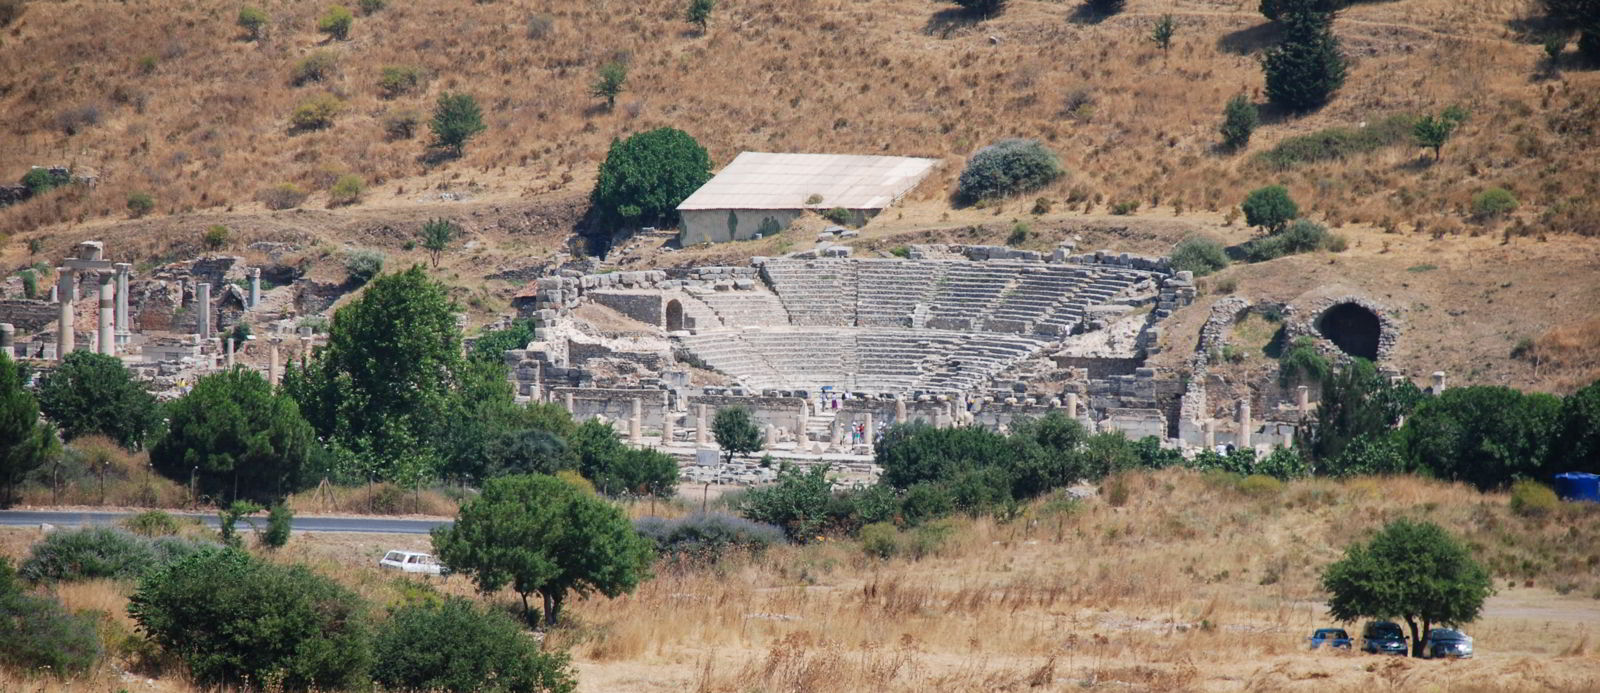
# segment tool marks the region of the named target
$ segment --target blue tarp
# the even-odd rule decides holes
[[[1596,502],[1600,504],[1600,475],[1580,472],[1569,472],[1555,475],[1555,490],[1560,497],[1565,500]]]

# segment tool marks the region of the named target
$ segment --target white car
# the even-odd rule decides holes
[[[380,567],[397,570],[408,573],[416,573],[432,575],[442,575],[444,571],[442,565],[430,554],[408,551],[393,550],[386,553],[379,563]]]

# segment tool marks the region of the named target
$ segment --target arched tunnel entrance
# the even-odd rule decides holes
[[[680,331],[684,330],[684,321],[683,308],[680,301],[673,299],[666,304],[665,311],[665,317],[666,329],[669,331]]]
[[[1317,331],[1349,355],[1374,360],[1378,358],[1380,339],[1382,329],[1380,317],[1369,309],[1354,303],[1341,303],[1331,307],[1322,314],[1317,322]]]

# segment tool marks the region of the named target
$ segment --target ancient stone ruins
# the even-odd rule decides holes
[[[581,419],[602,417],[634,444],[654,446],[680,457],[688,480],[748,483],[770,477],[772,468],[749,462],[721,466],[709,422],[722,407],[745,406],[766,432],[765,455],[802,464],[831,461],[849,477],[871,479],[874,438],[889,424],[920,420],[936,426],[975,424],[1003,430],[1018,418],[1060,412],[1094,430],[1113,430],[1183,448],[1234,446],[1264,449],[1292,442],[1296,425],[1313,404],[1305,387],[1274,392],[1232,388],[1209,374],[1232,325],[1258,307],[1237,296],[1216,301],[1181,369],[1147,366],[1163,347],[1163,323],[1197,296],[1191,275],[1171,270],[1166,260],[1101,251],[1081,254],[1067,243],[1050,255],[991,246],[912,246],[904,258],[851,258],[846,247],[830,246],[739,266],[591,273],[568,268],[532,281],[517,302],[523,315],[539,320],[534,343],[505,354],[519,399],[560,403]],[[238,364],[259,369],[276,383],[282,359],[308,358],[332,302],[355,287],[318,284],[282,264],[247,268],[238,257],[209,257],[135,273],[129,264],[108,262],[101,243],[90,241],[58,266],[50,297],[0,300],[0,347],[45,366],[76,348],[120,356],[165,397],[177,396],[204,373]],[[1383,307],[1356,297],[1337,297],[1278,307],[1289,338],[1310,337],[1323,351],[1383,359],[1394,346],[1394,320]],[[230,328],[242,322],[255,331],[247,336]],[[86,287],[98,303],[77,300]]]

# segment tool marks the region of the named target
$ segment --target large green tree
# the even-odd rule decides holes
[[[1585,471],[1600,474],[1600,380],[1563,399],[1557,447],[1551,458],[1551,471]]]
[[[1260,228],[1268,233],[1275,233],[1282,230],[1288,223],[1299,216],[1299,208],[1283,185],[1269,185],[1251,191],[1241,205],[1247,224]]]
[[[1542,0],[1550,17],[1560,23],[1569,30],[1579,31],[1578,50],[1591,60],[1600,61],[1600,0]]]
[[[712,432],[719,447],[722,451],[725,463],[730,463],[735,455],[746,456],[761,449],[764,441],[760,428],[753,420],[748,409],[738,406],[719,409],[712,420]]]
[[[1411,629],[1414,656],[1422,656],[1423,636],[1434,625],[1460,625],[1475,621],[1492,589],[1489,575],[1460,540],[1437,525],[1427,522],[1400,519],[1387,524],[1370,542],[1350,545],[1343,559],[1328,566],[1322,576],[1322,587],[1330,594],[1329,611],[1336,620],[1348,622],[1363,618],[1403,618]]]
[[[200,378],[191,391],[168,407],[168,432],[151,448],[150,461],[158,472],[176,481],[187,482],[192,473],[200,490],[227,503],[241,498],[269,504],[298,489],[304,468],[311,462],[317,445],[312,427],[304,420],[295,401],[274,388],[255,371],[236,368]]]
[[[1284,41],[1267,51],[1263,59],[1267,96],[1272,103],[1291,112],[1306,112],[1321,108],[1344,83],[1347,67],[1339,41],[1332,31],[1332,15],[1315,12],[1296,12],[1282,17],[1286,29]]]
[[[1549,473],[1549,464],[1561,418],[1562,404],[1556,397],[1543,393],[1523,393],[1514,389],[1496,386],[1471,386],[1449,389],[1419,405],[1406,421],[1401,433],[1414,464],[1440,478],[1469,483],[1484,490],[1505,487],[1518,477],[1544,478]]]
[[[7,355],[0,352],[0,483],[4,483],[4,491],[0,495],[0,508],[13,503],[16,486],[27,473],[40,467],[60,454],[61,450],[53,427],[39,420],[39,406],[32,394],[23,388],[23,368]]]
[[[612,426],[592,419],[574,427],[569,436],[572,457],[580,474],[591,481],[599,490],[608,495],[632,494],[665,497],[674,495],[678,472],[676,462],[667,454],[651,449],[635,449],[623,444]]]
[[[619,508],[556,477],[541,475],[519,475],[490,480],[479,497],[464,504],[454,524],[433,530],[434,550],[444,564],[470,577],[482,591],[491,592],[509,585],[522,597],[524,614],[531,624],[534,620],[527,598],[533,593],[542,597],[544,621],[549,625],[558,622],[562,605],[569,593],[599,593],[611,598],[632,591],[647,575],[652,553],[648,542],[637,534]]]
[[[67,441],[88,434],[103,434],[127,449],[140,449],[161,418],[154,397],[144,389],[116,357],[82,351],[70,353],[55,371],[45,376],[38,390],[39,405],[44,414],[58,425]]]
[[[660,128],[612,142],[606,158],[599,170],[591,199],[601,223],[611,228],[627,225],[671,224],[677,222],[676,206],[710,179],[711,162],[706,150],[692,137],[683,131],[671,128]]]
[[[1314,417],[1302,431],[1301,444],[1313,458],[1326,463],[1339,459],[1346,447],[1358,438],[1385,435],[1425,397],[1414,384],[1405,380],[1391,384],[1365,359],[1355,359],[1351,363],[1321,375],[1321,399]],[[1324,468],[1332,474],[1369,473],[1376,470],[1358,469],[1343,469],[1334,464]]]

